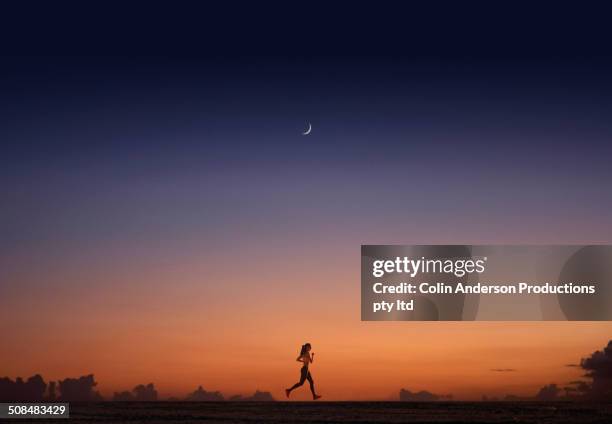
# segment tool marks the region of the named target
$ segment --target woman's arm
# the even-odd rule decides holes
[[[302,356],[298,356],[296,359],[297,362],[304,362],[303,358]]]
[[[310,356],[310,362],[313,363],[314,359],[314,354],[313,352]]]

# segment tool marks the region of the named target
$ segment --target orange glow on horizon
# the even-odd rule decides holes
[[[480,322],[451,323],[437,322],[360,322],[359,313],[358,277],[343,275],[331,265],[317,271],[325,277],[316,282],[313,270],[288,274],[290,266],[226,274],[206,272],[208,264],[193,262],[191,267],[162,269],[98,272],[92,282],[91,269],[75,271],[70,282],[57,283],[58,289],[46,297],[33,297],[22,291],[13,296],[13,303],[5,311],[12,319],[2,321],[1,331],[12,343],[4,345],[2,362],[9,377],[42,374],[46,381],[94,373],[101,393],[108,398],[116,391],[128,390],[138,384],[153,382],[162,397],[183,397],[201,385],[208,391],[221,391],[224,395],[249,394],[257,389],[271,392],[276,399],[284,399],[283,389],[298,381],[300,364],[295,361],[301,343],[309,341],[317,355],[311,370],[318,390],[329,400],[397,399],[399,388],[453,395],[455,399],[480,399],[482,395],[503,397],[507,394],[531,396],[544,384],[556,383],[562,386],[582,376],[579,368],[566,367],[607,344],[612,328],[611,323],[545,322],[494,323]],[[293,399],[309,399],[306,385],[294,392]],[[75,283],[87,274],[93,284],[84,288]],[[216,284],[201,284],[205,275]],[[491,369],[516,369],[511,372],[496,372]],[[250,288],[240,295],[239,287]]]

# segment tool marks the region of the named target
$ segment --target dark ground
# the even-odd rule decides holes
[[[223,423],[287,423],[291,422],[314,423],[381,423],[385,422],[434,423],[591,423],[612,424],[612,403],[524,402],[442,402],[420,403],[396,402],[318,402],[107,402],[70,405],[71,418],[67,420],[38,420],[34,422],[69,423],[109,422],[116,423],[188,423],[201,421]]]

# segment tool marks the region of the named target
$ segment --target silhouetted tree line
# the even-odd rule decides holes
[[[25,381],[19,377],[14,380],[7,377],[0,378],[0,402],[30,402],[51,401],[82,402],[104,400],[97,390],[93,390],[97,384],[93,374],[46,383],[40,374],[36,374]],[[543,401],[564,400],[612,400],[612,339],[606,347],[582,359],[579,365],[569,365],[581,368],[585,371],[584,377],[591,379],[591,381],[578,380],[570,382],[567,386],[562,388],[554,384],[545,385],[534,397],[519,397],[508,394],[503,400],[513,401],[520,400],[539,400]],[[158,401],[158,394],[152,382],[146,385],[138,385],[131,391],[115,392],[112,401]],[[404,389],[400,390],[400,401],[431,401],[451,399],[451,395],[441,396],[424,391],[414,392]],[[174,398],[171,400],[198,401],[225,401],[224,397],[219,391],[209,392],[200,387],[183,399]],[[273,401],[274,399],[270,393],[257,390],[252,396],[237,395],[230,397],[228,401]],[[499,399],[483,396],[483,400],[497,400]]]
[[[154,387],[153,383],[150,383],[146,385],[138,385],[130,392],[126,391],[122,392],[115,392],[113,397],[113,401],[154,401],[158,400],[158,394]]]
[[[209,392],[203,389],[200,385],[196,390],[188,395],[186,399],[188,401],[223,401],[224,399],[223,395],[218,391],[213,392]]]
[[[436,394],[426,391],[412,392],[406,389],[400,389],[399,398],[400,401],[417,402],[429,402],[447,400],[452,400],[454,396],[450,395],[442,395]]]
[[[218,391],[210,392],[203,389],[200,385],[195,391],[191,393],[184,399],[179,399],[175,398],[171,400],[181,401],[181,400],[197,402],[208,401],[224,401],[226,400],[222,393]],[[274,401],[274,399],[270,392],[256,390],[254,394],[250,396],[236,395],[232,396],[227,399],[229,401]]]
[[[19,377],[14,381],[7,377],[0,378],[0,401],[17,402],[64,401],[68,402],[87,401],[94,401],[103,400],[98,392],[93,390],[96,384],[93,374],[76,378],[67,378],[58,382],[52,381],[47,384],[41,376],[38,374],[29,378],[25,381]]]
[[[41,375],[36,374],[25,381],[19,377],[13,380],[7,377],[0,378],[0,402],[39,402],[46,401],[87,402],[104,400],[100,393],[94,389],[97,384],[92,374],[75,378],[67,378],[63,380],[46,383]],[[145,385],[141,384],[134,387],[131,391],[115,392],[112,398],[113,401],[158,401],[158,393],[152,382]],[[219,391],[209,392],[200,387],[183,399],[174,398],[169,400],[184,401],[225,401],[224,397]],[[274,399],[270,393],[257,390],[252,396],[235,395],[229,398],[230,401],[273,401]]]

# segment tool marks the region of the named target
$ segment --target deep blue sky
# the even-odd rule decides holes
[[[317,244],[329,239],[347,248],[361,243],[456,242],[610,242],[612,101],[612,64],[605,10],[547,7],[515,9],[513,4],[463,8],[442,3],[432,8],[344,7],[310,3],[290,9],[272,6],[184,9],[127,7],[117,13],[106,7],[82,9],[41,6],[13,12],[6,26],[0,70],[0,187],[3,196],[0,250],[22,260],[56,254],[70,262],[78,255],[119,252],[129,246],[160,245],[160,255],[225,244],[264,242]],[[310,137],[300,136],[309,121],[314,126]]]
[[[392,57],[376,59],[366,57],[286,59],[238,56],[234,58],[4,58],[1,83],[2,190],[5,195],[5,248],[49,237],[61,244],[68,239],[78,243],[111,233],[115,237],[179,238],[202,228],[202,237],[225,238],[235,226],[255,224],[264,231],[281,224],[288,215],[293,229],[301,228],[308,210],[315,206],[315,222],[339,220],[369,227],[391,215],[398,224],[407,216],[447,219],[452,216],[471,216],[475,221],[485,206],[500,214],[535,214],[540,224],[553,222],[547,214],[570,220],[587,210],[591,226],[609,219],[612,88],[610,63],[603,58],[502,60]],[[310,121],[314,128],[309,137],[299,135]],[[158,220],[148,224],[150,210],[159,210]],[[595,242],[597,232],[593,227],[584,238]],[[390,201],[390,209],[375,206]]]

